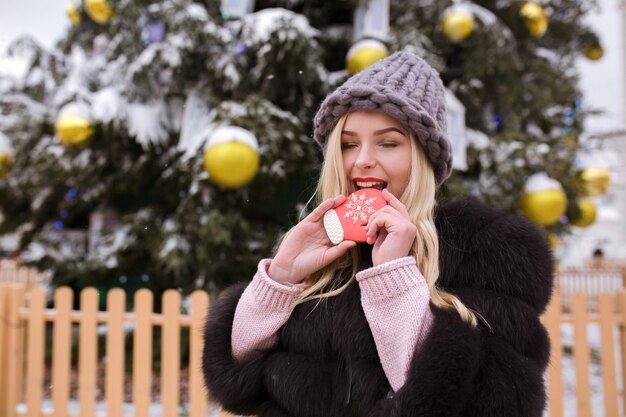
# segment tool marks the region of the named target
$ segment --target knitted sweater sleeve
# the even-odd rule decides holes
[[[384,371],[393,390],[397,391],[404,385],[413,356],[427,338],[433,322],[433,315],[429,306],[429,291],[427,283],[417,267],[414,257],[404,257],[362,271],[355,275],[361,290],[361,301],[365,315],[373,335],[377,349]]]
[[[265,259],[259,263],[257,272],[250,284],[243,293],[237,305],[234,318],[231,339],[233,357],[237,360],[245,360],[250,359],[262,352],[273,348],[278,343],[278,331],[288,320],[297,297],[303,290],[298,286],[288,286],[280,284],[270,278],[267,273],[271,260]]]

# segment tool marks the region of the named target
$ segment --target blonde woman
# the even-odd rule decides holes
[[[349,79],[323,102],[315,120],[315,138],[323,148],[325,158],[316,194],[317,207],[285,235],[272,259],[262,260],[252,282],[229,288],[210,310],[205,331],[204,372],[210,396],[232,412],[262,416],[320,417],[335,416],[542,416],[545,403],[543,372],[548,361],[549,342],[539,318],[552,292],[551,257],[546,241],[533,225],[518,216],[506,215],[472,201],[457,202],[436,209],[435,190],[451,173],[452,155],[446,132],[444,88],[436,71],[415,55],[398,52]],[[347,195],[364,188],[380,189],[387,204],[368,219],[366,242],[343,241],[334,246],[324,230],[323,215],[343,203]]]

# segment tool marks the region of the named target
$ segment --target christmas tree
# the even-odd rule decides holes
[[[0,234],[19,232],[23,261],[54,270],[56,284],[151,286],[158,292],[165,288],[218,288],[235,280],[250,279],[259,258],[270,256],[275,239],[293,224],[313,191],[321,155],[312,138],[312,119],[322,98],[354,72],[393,50],[409,50],[423,57],[439,70],[449,91],[465,108],[462,137],[467,139],[466,151],[454,174],[439,192],[442,200],[470,195],[512,212],[522,212],[528,177],[542,172],[560,187],[559,204],[575,215],[580,186],[574,165],[584,114],[573,61],[580,54],[598,58],[599,41],[582,20],[595,4],[573,0],[557,0],[541,3],[510,1],[318,1],[288,0],[248,2],[172,0],[163,1],[85,0],[67,7],[73,24],[54,50],[45,50],[29,37],[14,42],[7,53],[20,69],[0,78],[0,154],[8,155],[0,161]],[[553,220],[546,229],[560,232],[570,226]]]

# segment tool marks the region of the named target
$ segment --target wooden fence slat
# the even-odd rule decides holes
[[[4,370],[8,369],[7,360],[8,362],[8,340],[7,342],[8,335],[9,323],[8,319],[9,313],[9,304],[8,304],[10,293],[9,285],[5,284],[0,284],[0,370]],[[6,396],[8,381],[7,375],[0,371],[0,373],[3,377],[0,378],[0,415],[4,414],[7,409],[7,400]]]
[[[52,362],[52,399],[54,412],[53,417],[67,417],[67,404],[69,399],[70,391],[71,359],[71,314],[73,302],[73,292],[71,288],[67,287],[60,287],[55,291],[54,298],[54,307],[56,311],[56,315],[54,319],[54,323],[52,347],[53,351]]]
[[[544,318],[546,328],[550,336],[550,361],[547,372],[548,374],[548,397],[550,413],[550,417],[563,417],[564,413],[563,404],[564,393],[562,372],[562,354],[563,348],[560,335],[561,313],[561,301],[559,293],[555,291],[545,313]]]
[[[7,288],[7,294],[5,310],[6,326],[6,344],[4,352],[5,358],[3,372],[6,384],[4,397],[5,403],[5,409],[0,411],[0,415],[4,417],[16,417],[15,407],[21,400],[23,385],[24,347],[24,338],[25,330],[23,321],[19,318],[19,309],[24,306],[24,286],[12,285]]]
[[[124,327],[123,329],[126,298],[125,292],[120,288],[114,288],[107,293],[107,311],[108,315],[106,349],[106,384],[105,391],[107,406],[107,417],[121,417],[124,391]]]
[[[581,293],[575,293],[572,297],[572,316],[574,327],[574,339],[573,354],[575,367],[577,403],[578,417],[591,417],[590,390],[590,372],[589,368],[590,356],[590,351],[587,336],[587,297]]]
[[[180,312],[181,296],[179,292],[175,290],[167,290],[163,295],[163,314],[162,337],[161,362],[161,392],[163,407],[163,417],[178,417],[179,393],[180,343],[180,325],[179,320]]]
[[[43,394],[44,370],[45,363],[44,358],[45,334],[44,309],[45,309],[46,297],[44,289],[35,287],[29,291],[30,299],[29,306],[27,350],[26,373],[27,382],[26,400],[27,408],[29,417],[39,417],[41,414],[41,406]]]
[[[79,335],[78,390],[78,397],[81,417],[93,417],[95,413],[95,409],[97,374],[97,349],[98,345],[97,330],[98,294],[96,288],[87,288],[81,291],[80,300],[81,317]]]
[[[204,382],[202,372],[203,327],[208,310],[209,302],[208,294],[204,291],[195,291],[191,296],[191,301],[192,309],[191,314],[192,318],[190,328],[190,350],[189,373],[190,381],[189,385],[190,389],[190,417],[202,417],[206,416],[207,410],[207,394],[204,388]]]
[[[615,366],[615,359],[613,329],[614,322],[613,317],[614,304],[612,296],[607,293],[601,293],[598,298],[599,315],[601,335],[601,364],[603,380],[603,390],[605,410],[605,416],[618,416],[618,398],[617,385]]]
[[[621,352],[622,382],[624,389],[626,389],[626,290],[621,290],[618,295],[618,302],[620,314],[621,321],[622,325],[620,327],[619,333]],[[622,395],[623,405],[623,409],[626,410],[626,395]],[[623,272],[626,274],[626,271]]]
[[[152,384],[152,374],[153,336],[151,317],[153,310],[153,295],[151,291],[147,289],[140,289],[135,293],[134,300],[134,307],[136,316],[135,327],[133,342],[133,400],[136,417],[149,417],[149,409],[151,400]]]

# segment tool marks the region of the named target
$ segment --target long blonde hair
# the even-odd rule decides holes
[[[412,136],[411,145],[412,160],[409,182],[400,200],[406,207],[413,222],[417,228],[417,237],[409,254],[416,258],[418,268],[426,279],[430,292],[430,300],[437,307],[456,310],[462,319],[475,327],[477,323],[476,315],[470,310],[455,296],[438,288],[436,284],[439,276],[439,247],[437,231],[434,222],[435,195],[436,187],[434,173],[430,162],[416,140]],[[357,249],[353,248],[344,256],[307,278],[304,283],[305,288],[297,300],[298,304],[315,299],[323,299],[337,295],[344,291],[356,277],[358,258]],[[346,114],[338,122],[329,136],[320,178],[313,198],[318,205],[326,199],[340,195],[348,195],[351,187],[344,171],[341,149],[341,135],[347,116]],[[343,285],[337,286],[337,272],[351,266],[353,270],[350,277]]]

